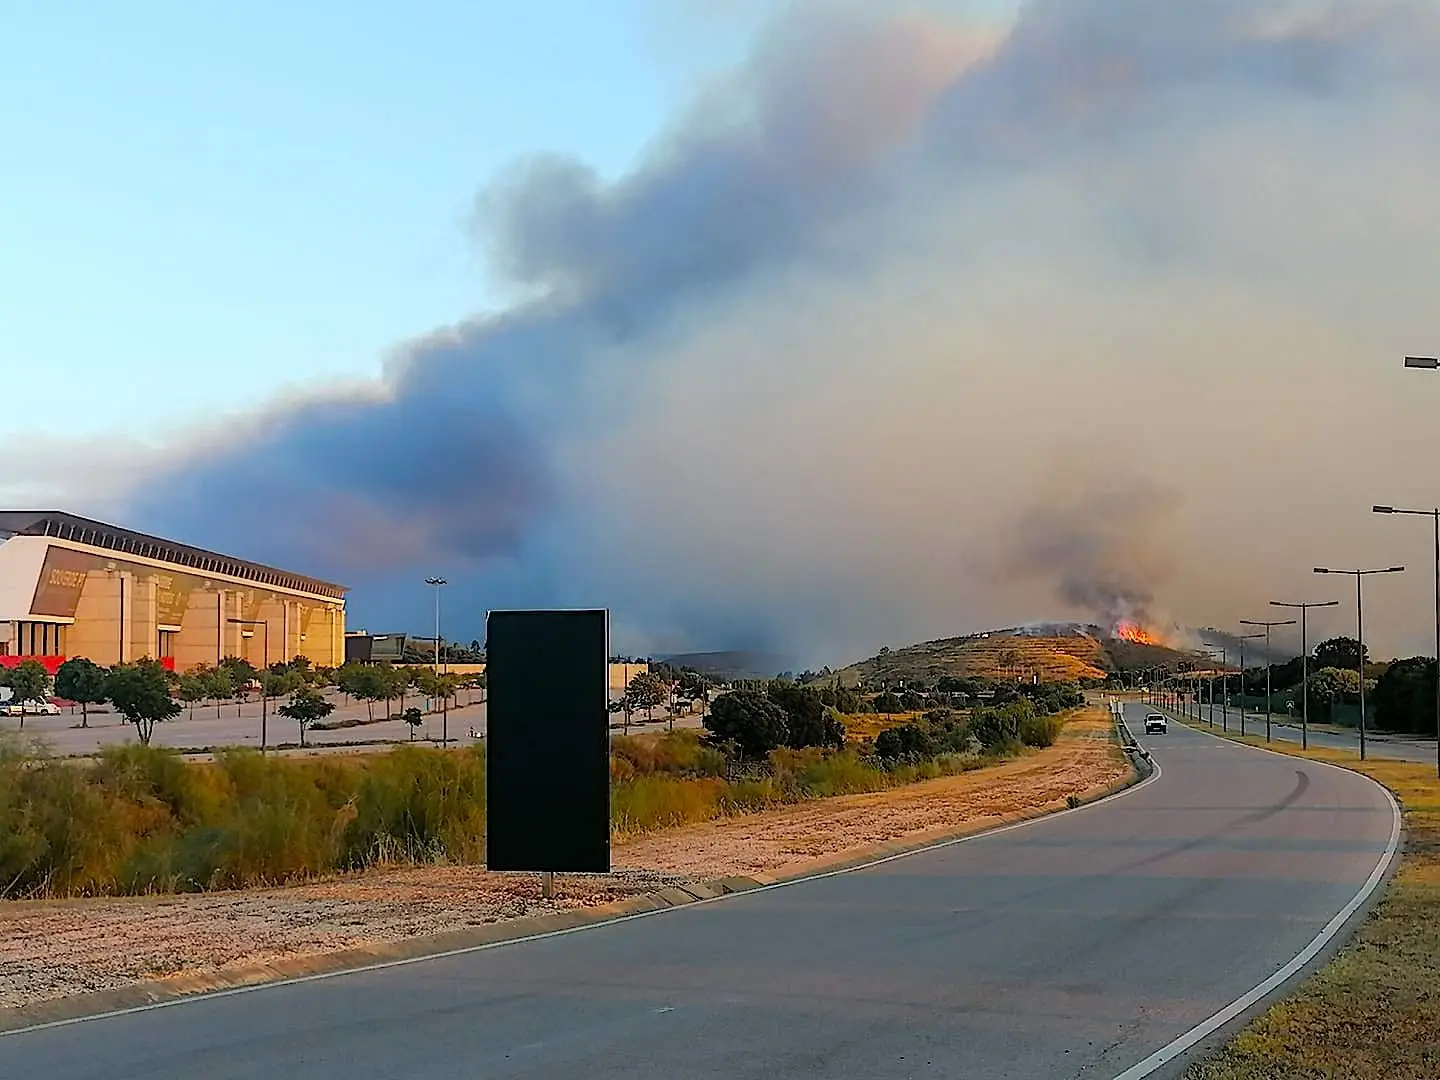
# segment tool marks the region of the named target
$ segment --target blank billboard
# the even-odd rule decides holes
[[[487,866],[494,871],[610,872],[610,792],[608,710],[608,613],[603,610],[579,611],[492,611],[487,616],[486,671],[487,691]]]

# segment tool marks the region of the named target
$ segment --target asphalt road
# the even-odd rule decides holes
[[[1425,763],[1436,762],[1435,739],[1423,739],[1371,732],[1367,736],[1367,756]],[[1311,726],[1307,741],[1314,746],[1358,752],[1358,732],[1341,734]],[[1301,725],[1274,719],[1271,728],[1272,738],[1298,744],[1302,742]],[[1264,735],[1264,715],[1249,713],[1246,719],[1246,732],[1252,735]],[[1239,711],[1233,708],[1229,711],[1228,726],[1231,733],[1240,731]],[[1223,729],[1222,713],[1217,709],[1213,728],[1218,732]],[[1209,725],[1208,709],[1202,707],[1199,723]]]
[[[855,871],[504,947],[0,1037],[0,1072],[9,1080],[154,1080],[304,1077],[316,1080],[382,1078],[819,1078],[1116,1078],[1280,970],[1350,903],[1384,859],[1396,820],[1385,793],[1358,775],[1232,745],[1176,725],[1167,736],[1143,739],[1163,768],[1157,779],[1113,801]],[[1176,1075],[1180,1058],[1154,1075]]]

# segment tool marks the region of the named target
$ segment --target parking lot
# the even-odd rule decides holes
[[[187,707],[173,720],[156,726],[152,744],[193,752],[232,746],[261,747],[262,709],[258,698],[241,703],[235,701]],[[78,709],[65,708],[59,716],[26,716],[23,735],[41,741],[51,752],[61,756],[86,756],[103,747],[138,741],[134,727],[106,707],[91,707],[87,728]],[[378,719],[371,724],[366,703],[349,700],[332,688],[325,695],[337,708],[324,723],[330,726],[347,720],[360,721],[359,725],[306,732],[306,747],[323,752],[342,752],[411,741],[411,727],[400,719]],[[486,708],[480,691],[463,691],[444,718],[437,704],[419,695],[406,696],[405,706],[424,709],[423,721],[413,732],[414,741],[439,744],[444,734],[450,745],[470,745],[483,738],[486,730]],[[298,727],[275,711],[284,699],[271,699],[265,711],[265,746],[298,748]],[[665,709],[657,708],[651,721],[643,712],[632,715],[631,732],[663,729],[670,719]],[[682,712],[675,718],[675,727],[699,727],[699,714]],[[0,732],[19,732],[19,718],[0,718]],[[385,702],[377,703],[372,712],[377,718],[385,716]],[[612,713],[611,726],[617,731],[624,718]],[[399,714],[400,702],[391,702],[392,712]]]

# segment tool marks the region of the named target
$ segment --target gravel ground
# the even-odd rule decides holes
[[[598,906],[672,885],[736,874],[787,874],[826,858],[902,837],[980,827],[1003,815],[1064,803],[1066,796],[1113,784],[1128,768],[1109,738],[1109,719],[1097,713],[1069,723],[1056,746],[991,768],[875,794],[839,797],[637,837],[615,845],[615,872],[608,876],[557,875],[555,899],[541,898],[537,876],[491,873],[479,868],[447,866],[390,868],[270,890],[89,900],[12,902],[0,905],[0,1009],[173,975],[201,973],[445,932],[528,916]]]

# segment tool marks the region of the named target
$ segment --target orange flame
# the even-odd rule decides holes
[[[1163,640],[1157,635],[1137,624],[1131,623],[1122,623],[1116,628],[1115,635],[1119,639],[1138,644],[1159,646],[1163,644]]]

